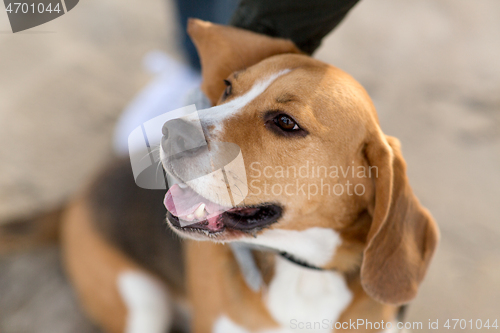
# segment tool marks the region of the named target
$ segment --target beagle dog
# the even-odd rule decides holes
[[[364,88],[345,72],[303,54],[289,41],[191,19],[188,29],[201,57],[203,81],[201,88],[214,107],[198,112],[197,120],[207,145],[177,155],[169,153],[176,147],[188,145],[193,137],[175,129],[193,124],[193,118],[178,119],[165,123],[160,155],[170,187],[168,194],[136,188],[128,162],[116,162],[101,174],[68,209],[64,217],[62,237],[66,268],[86,311],[106,332],[151,333],[189,330],[198,333],[371,332],[397,332],[397,311],[415,297],[438,243],[438,229],[429,212],[422,207],[410,188],[398,140],[382,133],[374,106]],[[205,167],[211,168],[221,160],[228,164],[222,143],[237,146],[237,155],[242,156],[238,190],[245,194],[236,201],[237,191],[229,185],[221,187],[230,195],[225,196],[205,177],[197,177]]]

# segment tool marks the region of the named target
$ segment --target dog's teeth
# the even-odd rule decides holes
[[[192,214],[190,214],[186,216],[187,219],[191,221],[192,220],[194,219],[194,215]]]
[[[207,206],[203,203],[195,210],[194,215],[196,218],[201,219],[205,214],[205,206]]]
[[[182,189],[184,189],[188,187],[185,183],[179,183],[178,186]]]

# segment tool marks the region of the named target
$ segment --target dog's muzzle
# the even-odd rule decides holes
[[[243,157],[239,146],[233,143],[212,141],[208,143],[206,139],[199,119],[186,119],[176,118],[165,123],[162,130],[163,136],[161,141],[162,161],[166,173],[169,190],[165,197],[165,205],[169,213],[169,220],[173,227],[187,231],[201,231],[213,233],[217,233],[227,229],[249,232],[265,227],[277,221],[282,213],[282,208],[272,203],[248,206],[242,206],[243,201],[248,193],[248,187]]]

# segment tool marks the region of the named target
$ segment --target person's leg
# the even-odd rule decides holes
[[[237,7],[239,0],[177,0],[175,1],[178,15],[180,30],[180,39],[181,45],[185,52],[190,65],[195,69],[200,70],[200,65],[198,55],[195,48],[186,31],[188,18],[197,18],[216,23],[227,24],[232,16]]]

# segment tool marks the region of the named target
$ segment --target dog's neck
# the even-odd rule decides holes
[[[275,262],[280,258],[297,267],[298,270],[303,269],[324,272],[339,272],[334,269],[328,269],[311,264],[304,260],[296,258],[295,256],[285,251],[279,251],[275,249],[267,247],[248,244],[240,242],[235,242],[230,244],[233,255],[237,263],[242,276],[248,288],[255,292],[258,292],[262,290],[265,283],[265,278],[262,273],[260,266],[256,260],[256,256],[269,256],[273,257]],[[405,314],[408,305],[402,305],[397,312],[395,320],[397,322],[403,322]],[[348,281],[350,274],[344,274],[344,276]],[[400,332],[403,330],[396,330],[393,332]],[[359,274],[358,270],[355,274]]]
[[[297,258],[293,255],[285,251],[278,251],[274,249],[266,247],[247,244],[239,242],[233,242],[230,246],[241,273],[247,285],[252,291],[260,291],[263,281],[262,274],[258,267],[254,257],[252,251],[259,251],[278,254],[279,255],[295,265],[304,268],[321,271],[326,270],[326,269],[312,264],[302,259]]]

